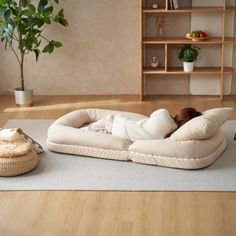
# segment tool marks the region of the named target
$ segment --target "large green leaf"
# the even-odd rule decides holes
[[[19,7],[10,7],[10,9],[12,13],[14,16],[18,16],[20,12],[20,11]]]
[[[28,8],[26,8],[22,11],[21,15],[28,16],[29,17],[33,15],[36,11],[36,9],[34,5],[30,4],[29,3]]]
[[[10,24],[7,24],[7,28],[9,31],[9,33],[12,33],[14,28],[14,26]]]
[[[49,24],[51,24],[51,21],[49,17],[45,17],[43,18],[44,22],[44,23]]]
[[[32,51],[34,51],[36,58],[36,63],[38,60],[38,58],[40,54],[40,50],[39,49],[35,49]]]
[[[30,12],[33,14],[36,12],[36,9],[34,5],[33,4],[29,4],[28,7]]]
[[[52,42],[49,42],[48,45],[46,45],[42,51],[43,53],[47,53],[47,51],[50,55],[54,50],[54,46]]]
[[[12,5],[10,4],[14,1],[12,0],[6,0],[6,2],[8,5]]]
[[[0,5],[2,5],[6,4],[6,0],[0,0]]]
[[[64,11],[65,10],[61,9],[58,14],[59,17],[64,17]]]
[[[39,4],[46,6],[48,4],[48,0],[40,0]]]
[[[45,12],[45,7],[48,3],[48,0],[40,0],[37,8],[38,12],[42,14]]]
[[[4,17],[7,23],[9,20],[11,15],[11,11],[12,10],[8,9],[4,12]]]
[[[44,20],[42,19],[38,19],[37,24],[38,28],[41,28],[44,24]]]
[[[28,9],[24,9],[21,13],[22,16],[31,16],[32,14],[30,10]]]
[[[23,48],[24,46],[27,50],[31,51],[32,49],[32,43],[31,39],[26,37],[26,39],[25,37],[22,41]]]
[[[45,7],[44,16],[49,16],[53,11],[53,7],[51,6],[46,8]]]
[[[55,47],[57,48],[62,47],[62,43],[58,41],[54,41],[52,42]]]
[[[22,23],[20,22],[18,25],[18,29],[20,33],[24,35],[25,33],[26,35],[27,29],[26,31],[26,26]]]
[[[7,8],[6,6],[0,6],[0,16],[3,15]]]
[[[22,6],[25,7],[28,5],[30,0],[18,0],[22,2]]]

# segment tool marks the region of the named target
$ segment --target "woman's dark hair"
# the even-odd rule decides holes
[[[176,130],[190,120],[194,118],[202,115],[202,113],[198,111],[194,108],[190,107],[186,107],[186,108],[181,109],[173,118],[177,126],[178,127],[174,130],[168,133],[165,137],[166,138],[170,137]]]

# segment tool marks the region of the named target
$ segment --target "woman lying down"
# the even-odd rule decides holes
[[[192,107],[187,107],[180,110],[173,118],[166,109],[160,109],[155,111],[151,114],[149,118],[142,119],[137,120],[129,118],[119,114],[112,115],[108,115],[101,119],[89,125],[80,129],[91,130],[97,132],[107,133],[120,138],[129,140],[130,142],[134,142],[138,140],[162,139],[170,137],[177,129],[190,120],[203,114]]]

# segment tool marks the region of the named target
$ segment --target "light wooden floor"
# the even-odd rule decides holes
[[[180,192],[99,192],[93,191],[89,192],[83,191],[16,191],[14,192],[0,192],[0,236],[100,236],[157,236],[167,236],[171,235],[178,236],[236,236],[236,193]],[[138,101],[138,97],[132,96],[63,96],[50,97],[42,96],[36,97],[35,106],[30,108],[16,108],[12,97],[0,96],[0,127],[9,119],[20,118],[36,118],[40,119],[49,118],[56,118],[72,110],[83,108],[101,108],[137,112],[148,115],[154,110],[162,107],[167,109],[173,114],[183,106],[193,106],[201,111],[215,107],[231,106],[235,109],[230,119],[236,119],[236,97],[226,97],[222,103],[217,97],[164,96],[158,97],[151,97],[143,102]]]

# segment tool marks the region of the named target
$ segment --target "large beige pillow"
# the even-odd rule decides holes
[[[181,127],[171,135],[170,139],[178,141],[195,140],[207,139],[208,138],[214,135],[223,124],[228,120],[229,116],[233,109],[232,107],[225,107],[223,108],[216,108],[205,111],[202,115],[193,119],[189,121]]]

